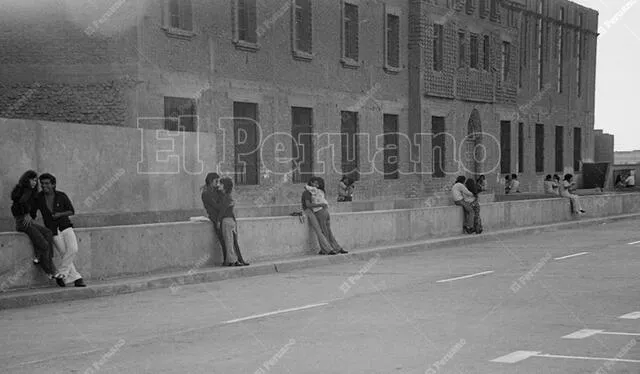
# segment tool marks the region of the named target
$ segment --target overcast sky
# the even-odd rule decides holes
[[[595,121],[595,128],[615,135],[615,151],[640,150],[640,115],[636,115],[635,111],[640,111],[640,0],[572,0],[577,3],[595,9],[599,12],[599,25],[601,34],[598,43]]]

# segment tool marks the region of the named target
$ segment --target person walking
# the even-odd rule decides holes
[[[221,207],[218,219],[219,220],[222,233],[224,240],[227,253],[227,266],[248,266],[249,264],[243,258],[238,243],[237,221],[234,212],[234,202],[232,197],[233,183],[230,178],[221,178],[219,188],[222,193],[220,203],[221,201]]]
[[[36,223],[33,208],[35,204],[35,198],[38,191],[38,176],[36,172],[32,170],[27,170],[20,178],[17,185],[13,189],[11,193],[11,198],[12,202],[11,211],[15,221],[17,231],[25,233],[30,239],[34,247],[35,254],[34,263],[38,264],[50,279],[56,279],[60,277],[56,270],[53,260],[53,236],[52,231]]]
[[[54,246],[60,256],[58,271],[60,276],[55,280],[60,287],[64,287],[69,283],[74,283],[74,287],[87,287],[82,277],[75,267],[74,260],[78,252],[78,243],[77,238],[73,229],[73,225],[69,217],[75,214],[74,208],[68,196],[63,192],[56,190],[57,181],[54,175],[47,173],[43,173],[39,178],[42,189],[37,195],[32,209],[35,213],[39,209],[45,225],[52,233]]]

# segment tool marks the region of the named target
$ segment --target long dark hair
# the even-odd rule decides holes
[[[16,201],[20,200],[25,192],[31,190],[31,194],[37,192],[37,186],[32,189],[30,185],[30,180],[38,177],[37,173],[33,170],[28,170],[21,176],[17,184],[12,191],[11,196],[12,201]]]
[[[229,178],[222,178],[221,180],[220,178],[220,183],[223,187],[223,190],[225,194],[229,195],[232,193],[233,189],[233,183],[231,179]]]
[[[325,183],[324,179],[320,177],[316,177],[316,178],[318,182],[318,189],[322,190],[324,194],[325,192],[326,194],[325,187]]]
[[[468,178],[467,180],[466,178],[465,184],[466,188],[475,196],[479,195],[478,194],[478,189],[476,183],[473,179],[474,178]]]

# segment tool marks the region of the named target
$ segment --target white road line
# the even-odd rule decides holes
[[[575,257],[587,254],[590,252],[581,252],[579,253],[578,253],[561,257],[554,258],[554,260],[560,260]]]
[[[484,272],[478,273],[464,276],[453,278],[441,280],[436,281],[436,283],[441,283],[459,280],[466,279],[478,276],[494,273],[494,271],[486,271]]]
[[[632,312],[627,314],[626,314],[619,317],[617,318],[622,319],[640,319],[640,312]]]
[[[237,319],[230,320],[222,323],[227,324],[234,323],[248,320],[260,318],[279,314],[308,309],[322,306],[329,305],[329,303],[322,303],[318,304],[313,304],[300,307],[281,310],[279,310],[272,312],[256,315],[246,317]]]
[[[557,355],[551,354],[542,354],[536,351],[517,351],[510,354],[496,358],[497,359],[490,360],[490,362],[504,363],[511,364],[516,363],[522,361],[531,357],[552,358],[574,359],[585,360],[608,361],[624,362],[633,363],[640,363],[640,360],[613,358],[578,356]]]
[[[7,367],[4,369],[10,369],[17,368],[21,366],[36,364],[44,362],[58,359],[76,356],[80,356],[98,352],[103,351],[108,351],[108,347],[104,349],[95,349],[87,351],[68,353],[42,359],[24,362]]]
[[[634,245],[640,243],[640,241],[638,241],[634,242],[628,243],[628,245]]]
[[[640,333],[613,332],[603,331],[605,330],[599,330],[583,329],[562,337],[566,339],[582,339],[593,336],[597,334],[609,335],[632,336],[640,336]]]

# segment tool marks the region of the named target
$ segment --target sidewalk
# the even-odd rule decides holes
[[[88,288],[67,287],[63,288],[51,287],[35,289],[9,291],[0,294],[0,309],[18,308],[50,303],[62,302],[137,292],[162,288],[170,288],[175,289],[183,285],[220,281],[233,278],[255,276],[291,271],[304,268],[343,263],[353,260],[368,260],[374,257],[400,255],[423,250],[476,243],[480,241],[489,241],[507,237],[560,229],[567,229],[627,219],[640,218],[640,213],[598,218],[584,219],[546,225],[518,228],[484,233],[480,235],[468,235],[401,243],[400,244],[353,250],[348,255],[325,256],[309,256],[254,263],[247,267],[217,267],[131,278],[115,279],[102,282],[88,282]]]

